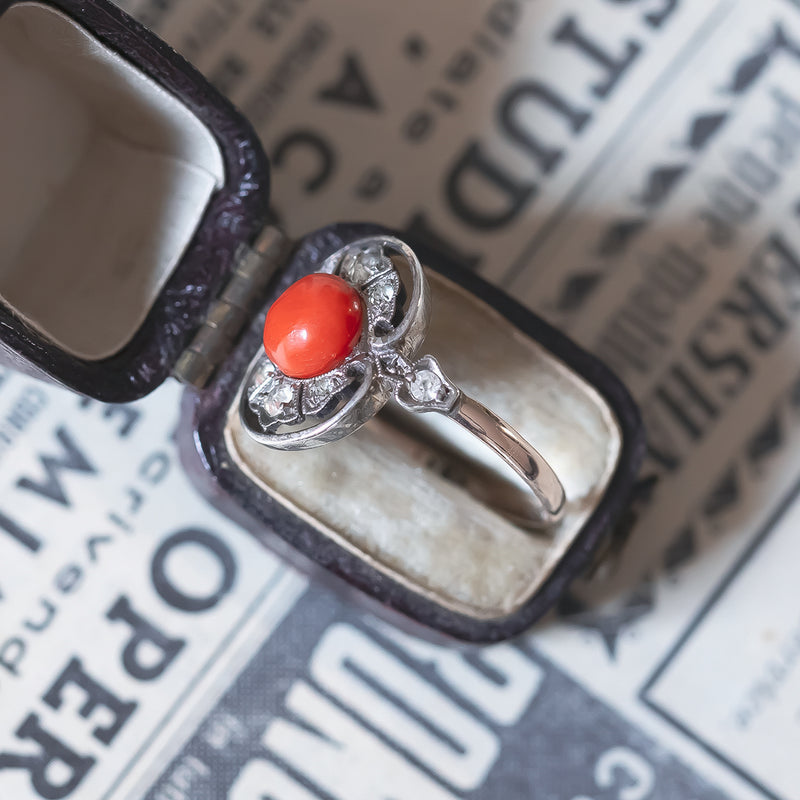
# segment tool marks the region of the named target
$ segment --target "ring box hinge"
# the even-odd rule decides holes
[[[290,239],[276,226],[267,226],[252,245],[242,244],[236,254],[236,267],[232,276],[211,306],[208,315],[187,349],[181,354],[173,370],[173,376],[183,383],[199,388],[206,386],[218,367],[232,349],[237,339],[251,319],[252,314],[263,296],[272,278],[280,267],[289,249]]]

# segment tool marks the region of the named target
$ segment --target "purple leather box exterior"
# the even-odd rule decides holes
[[[252,240],[266,222],[269,192],[268,162],[259,141],[247,120],[194,69],[191,65],[157,37],[106,0],[45,0],[48,4],[65,13],[179,99],[209,128],[221,148],[225,169],[225,185],[213,196],[196,234],[145,321],[129,343],[112,357],[98,361],[86,361],[61,351],[20,320],[7,306],[0,301],[0,363],[65,385],[81,393],[108,402],[129,402],[147,394],[167,378],[176,360],[188,344],[231,269],[235,252],[240,243]],[[0,0],[0,14],[15,3]]]
[[[259,348],[266,309],[282,290],[301,276],[318,270],[323,259],[348,242],[369,235],[394,232],[371,224],[330,225],[305,237],[297,247],[288,266],[271,288],[270,298],[210,386],[200,393],[188,391],[185,395],[180,436],[184,466],[211,501],[254,533],[261,541],[285,553],[285,544],[386,605],[436,630],[467,641],[486,642],[504,640],[525,630],[551,607],[568,583],[589,567],[599,544],[610,534],[625,507],[644,453],[644,436],[638,409],[620,381],[597,359],[507,295],[476,276],[448,263],[445,258],[409,241],[427,265],[479,297],[527,335],[536,340],[595,387],[609,405],[622,431],[622,449],[616,470],[602,498],[569,549],[540,590],[516,612],[502,619],[482,620],[459,614],[411,591],[319,532],[271,497],[266,495],[238,468],[228,452],[224,440],[225,419],[249,363]]]

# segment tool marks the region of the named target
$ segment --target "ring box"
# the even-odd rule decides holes
[[[351,437],[312,451],[288,453],[263,448],[245,435],[237,411],[245,370],[260,346],[264,315],[280,292],[351,240],[391,232],[368,224],[334,224],[289,245],[270,222],[268,161],[249,123],[174,51],[107,1],[0,2],[0,92],[4,105],[0,133],[0,362],[103,401],[123,404],[146,395],[173,375],[187,383],[179,439],[184,465],[207,497],[269,546],[325,568],[383,604],[443,633],[471,641],[498,641],[530,626],[587,567],[623,510],[644,452],[642,427],[636,407],[620,382],[600,362],[505,294],[447,261],[446,255],[409,240],[426,267],[432,290],[433,324],[424,346],[459,385],[518,429],[552,464],[567,490],[568,511],[555,530],[533,533],[499,515],[472,475],[496,465],[474,463],[484,455],[467,451],[452,431],[388,410]]]

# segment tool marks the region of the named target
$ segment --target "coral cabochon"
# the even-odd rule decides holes
[[[267,356],[286,376],[298,379],[307,379],[321,375],[341,365],[352,352],[360,339],[364,321],[364,304],[358,291],[340,277],[324,273],[315,273],[302,278],[288,288],[272,305],[266,317],[263,340]]]

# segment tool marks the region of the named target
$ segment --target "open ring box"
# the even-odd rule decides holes
[[[568,511],[555,530],[532,533],[499,514],[488,497],[452,476],[474,457],[450,439],[457,425],[434,432],[404,423],[402,414],[384,413],[349,438],[311,451],[292,453],[273,451],[252,441],[239,423],[238,404],[245,372],[260,345],[264,314],[282,290],[349,241],[384,230],[368,225],[334,225],[311,234],[289,249],[278,245],[268,221],[268,162],[249,124],[197,72],[157,38],[106,1],[60,0],[0,2],[0,361],[106,402],[130,402],[152,391],[173,374],[187,382],[180,437],[186,466],[208,497],[265,542],[325,567],[372,597],[439,631],[470,641],[496,641],[519,633],[545,612],[572,579],[584,571],[624,507],[643,452],[640,416],[623,386],[602,364],[501,292],[420,246],[431,285],[433,321],[423,349],[437,357],[450,378],[524,434],[555,468],[567,491]]]

